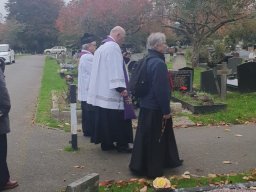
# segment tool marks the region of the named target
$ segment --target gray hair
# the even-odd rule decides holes
[[[157,33],[151,33],[147,40],[147,49],[155,49],[158,44],[166,43],[166,38],[165,34],[160,32],[155,32]]]
[[[111,36],[117,33],[121,33],[125,34],[125,32],[124,28],[121,27],[121,26],[117,26],[113,28],[110,32],[110,36]]]
[[[89,44],[83,44],[82,46],[82,50],[87,50],[89,46]]]

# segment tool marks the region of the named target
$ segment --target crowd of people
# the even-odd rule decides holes
[[[82,49],[79,62],[78,71],[78,98],[81,102],[82,114],[82,127],[84,136],[91,138],[91,143],[100,144],[103,151],[115,150],[119,153],[131,153],[131,157],[129,168],[133,174],[153,178],[164,175],[164,168],[173,168],[182,165],[182,161],[179,156],[173,129],[170,105],[170,100],[171,92],[168,77],[168,73],[164,55],[167,49],[165,34],[159,32],[153,33],[148,37],[147,42],[148,54],[149,58],[146,63],[146,71],[149,81],[149,89],[146,95],[140,98],[139,109],[138,125],[136,129],[135,140],[133,135],[132,120],[136,118],[131,97],[129,90],[129,75],[126,64],[129,63],[129,55],[123,54],[120,48],[125,40],[126,32],[121,26],[116,26],[110,32],[109,36],[105,39],[97,49],[96,37],[91,34],[85,34],[82,38]],[[11,189],[18,186],[18,182],[11,179],[6,161],[7,155],[7,135],[10,131],[9,118],[8,114],[11,108],[10,98],[6,86],[4,72],[5,66],[5,62],[0,59],[0,171],[0,190]]]
[[[150,35],[147,40],[148,55],[150,56],[146,64],[146,69],[149,80],[149,89],[147,94],[140,98],[139,109],[138,125],[136,129],[135,140],[133,136],[132,119],[136,118],[131,97],[129,90],[129,75],[126,64],[130,60],[126,58],[127,53],[122,53],[121,47],[125,40],[126,32],[122,27],[116,26],[111,30],[109,35],[106,39],[102,41],[100,46],[96,50],[96,39],[94,35],[90,34],[85,34],[82,39],[83,49],[79,62],[78,73],[78,98],[81,102],[82,112],[82,121],[83,135],[91,137],[91,143],[100,144],[103,151],[115,150],[120,153],[131,153],[131,158],[129,168],[133,174],[153,178],[163,175],[164,168],[173,168],[182,165],[182,161],[179,156],[174,134],[173,129],[170,105],[170,100],[171,92],[168,77],[167,67],[165,61],[164,54],[168,48],[166,44],[166,37],[163,33],[157,32]]]

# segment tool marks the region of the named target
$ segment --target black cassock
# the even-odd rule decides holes
[[[111,146],[115,142],[121,147],[125,146],[126,147],[129,143],[133,143],[133,136],[131,120],[124,120],[124,110],[119,110],[107,109],[99,107],[94,107],[94,122],[95,120],[94,129],[91,138],[91,142],[98,144],[100,143],[105,146]]]
[[[134,146],[129,167],[130,169],[135,175],[146,176],[150,178],[154,178],[163,175],[164,168],[172,168],[180,166],[182,164],[182,160],[180,160],[177,147],[173,129],[172,124],[172,119],[163,122],[163,115],[160,110],[156,110],[141,108],[139,116],[138,126],[134,143]],[[163,134],[161,134],[164,125],[165,127]]]

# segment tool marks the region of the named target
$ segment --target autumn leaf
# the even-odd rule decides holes
[[[224,161],[221,163],[226,164],[232,164],[232,162],[230,161]]]
[[[139,180],[136,178],[132,178],[128,181],[133,182],[137,182]]]
[[[114,182],[114,180],[106,180],[108,181],[103,181],[99,183],[99,187],[100,186],[104,187],[112,185]]]
[[[147,192],[147,186],[145,186],[139,190],[141,191],[139,192]]]
[[[212,178],[216,178],[218,176],[215,174],[208,174],[208,177]]]
[[[182,176],[182,177],[186,179],[190,179],[191,177],[190,173],[191,172],[187,171],[183,173]]]

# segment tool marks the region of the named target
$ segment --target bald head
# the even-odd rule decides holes
[[[114,27],[111,31],[110,34],[110,35],[120,46],[124,41],[126,34],[125,30],[121,27],[119,26]]]

